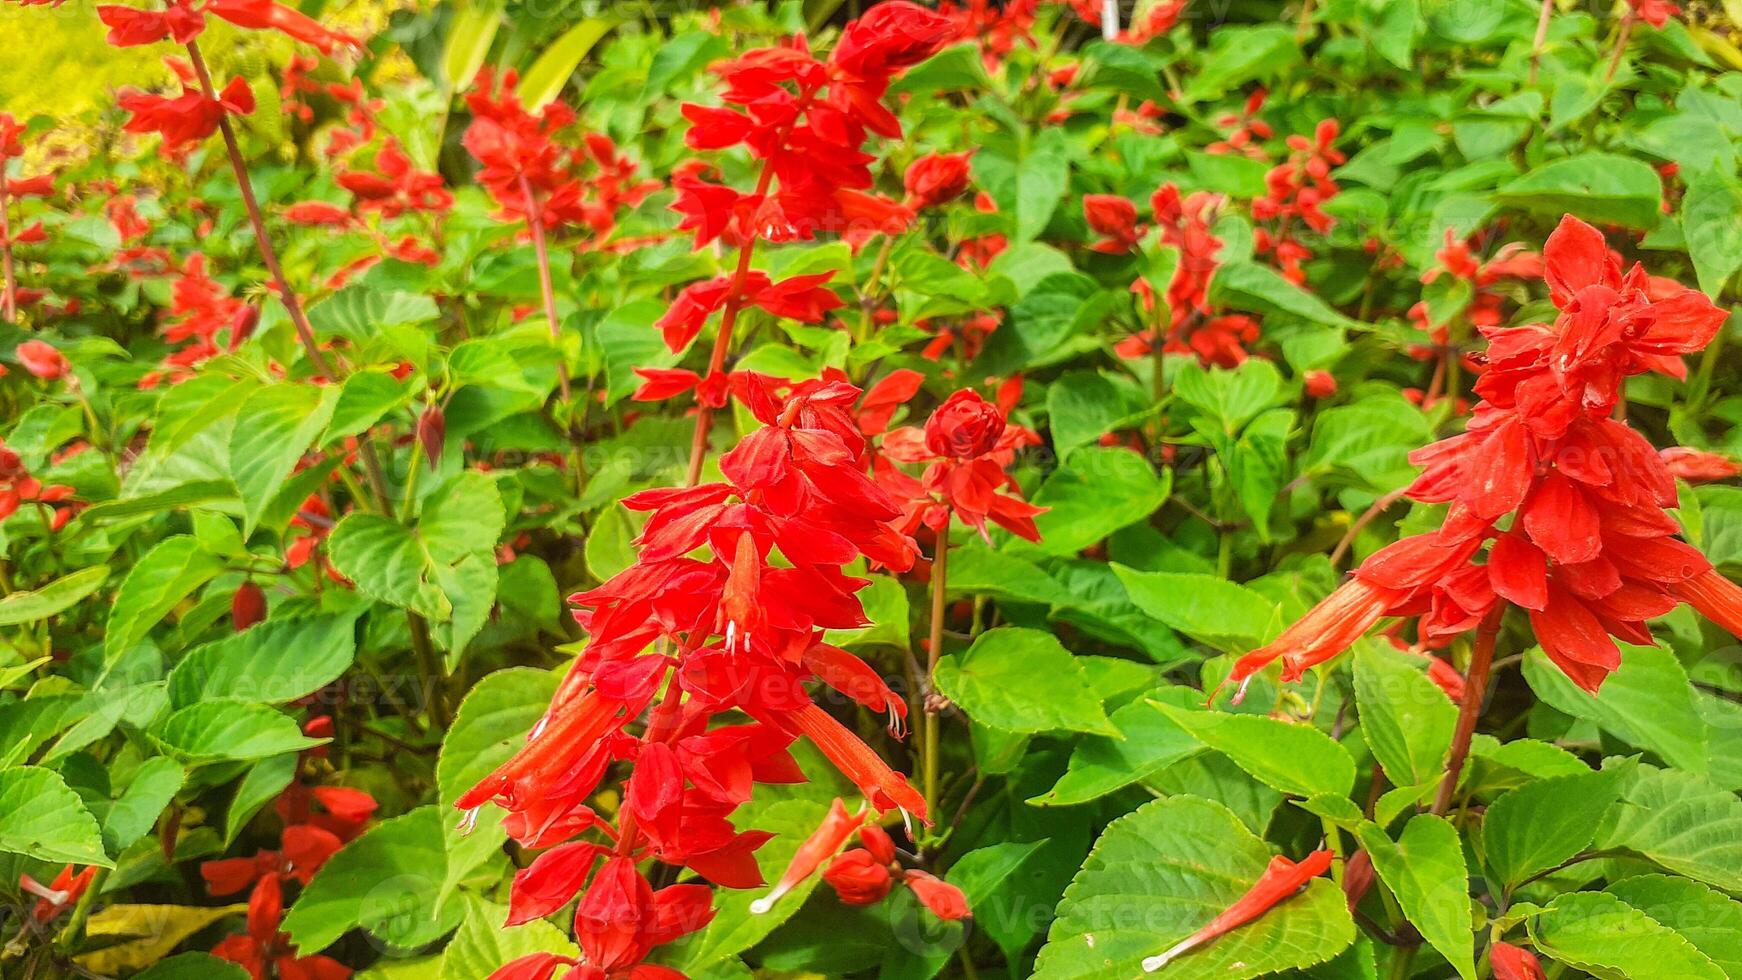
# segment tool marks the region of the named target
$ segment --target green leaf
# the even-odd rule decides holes
[[[0,626],[13,626],[40,621],[70,608],[96,591],[107,580],[110,570],[108,565],[96,565],[67,574],[35,590],[14,592],[0,599]]]
[[[1042,537],[1037,548],[1051,555],[1070,555],[1096,543],[1121,528],[1146,518],[1165,502],[1171,486],[1171,469],[1158,474],[1143,456],[1121,448],[1092,446],[1079,449],[1041,485],[1032,502],[1050,509],[1034,518]]]
[[[430,900],[444,876],[446,863],[442,843],[442,824],[447,815],[439,806],[425,806],[380,823],[331,857],[308,883],[283,921],[283,928],[305,955],[324,949],[352,928],[363,928],[390,945],[407,950],[431,943],[459,924],[467,904],[456,897],[437,904]]]
[[[1674,930],[1708,957],[1730,978],[1742,977],[1742,904],[1707,886],[1682,878],[1654,874],[1629,877],[1609,885],[1605,890],[1661,924]]]
[[[502,827],[504,812],[494,806],[480,809],[470,833],[462,832],[454,803],[463,794],[524,746],[527,734],[547,710],[559,682],[555,674],[530,668],[512,668],[488,674],[472,688],[461,704],[443,743],[436,765],[439,809],[451,818],[444,823],[443,839],[447,856],[446,873],[436,900],[444,903],[464,877],[501,848],[508,837]]]
[[[1732,176],[1717,172],[1698,172],[1688,175],[1686,192],[1681,204],[1681,224],[1688,251],[1693,261],[1700,288],[1713,298],[1718,297],[1725,284],[1742,266],[1742,185]]]
[[[397,379],[390,372],[382,370],[364,370],[351,374],[342,384],[325,431],[320,440],[321,445],[331,445],[340,440],[363,432],[376,424],[389,412],[406,405],[412,397],[414,387],[408,382]]]
[[[1642,160],[1602,153],[1586,153],[1544,164],[1511,181],[1494,195],[1501,204],[1555,217],[1568,213],[1597,224],[1616,224],[1635,229],[1652,229],[1660,219],[1661,180],[1653,169]]]
[[[161,491],[140,496],[128,497],[96,504],[80,512],[76,520],[85,524],[97,524],[145,514],[153,515],[206,503],[232,500],[235,495],[233,484],[227,479],[217,480],[203,480],[181,483]]]
[[[1562,712],[1594,723],[1627,743],[1654,752],[1666,762],[1702,774],[1708,767],[1707,725],[1700,713],[1688,677],[1672,651],[1662,647],[1644,647],[1621,643],[1621,666],[1604,681],[1600,695],[1591,695],[1574,684],[1537,647],[1527,652],[1523,667],[1525,679],[1543,702]]]
[[[450,565],[469,555],[493,553],[506,523],[504,505],[494,480],[484,473],[468,470],[457,475],[428,500],[418,524],[418,534],[433,561]]]
[[[1204,368],[1191,361],[1182,365],[1174,378],[1174,391],[1178,398],[1216,420],[1225,434],[1233,435],[1277,399],[1282,383],[1275,365],[1260,359],[1249,359],[1236,369]]]
[[[1457,720],[1457,709],[1420,666],[1421,658],[1410,658],[1374,643],[1362,643],[1356,650],[1354,676],[1356,694],[1363,736],[1394,786],[1413,786],[1439,779]]]
[[[1249,262],[1232,262],[1217,269],[1210,285],[1210,301],[1232,309],[1288,317],[1326,326],[1345,328],[1359,326],[1356,322],[1336,311],[1315,294],[1298,287],[1267,266]]]
[[[250,533],[269,501],[327,425],[337,402],[339,389],[284,382],[262,388],[240,406],[228,449],[230,472],[244,506],[244,536]]]
[[[0,768],[0,852],[21,854],[54,864],[113,866],[105,853],[99,825],[74,791],[54,771],[36,767]]]
[[[1684,937],[1614,895],[1601,892],[1580,892],[1560,895],[1528,923],[1530,935],[1539,952],[1569,966],[1603,978],[1660,977],[1681,980],[1725,980],[1724,972]]]
[[[1062,201],[1066,198],[1070,168],[1069,148],[1062,131],[1056,128],[1044,128],[1030,140],[1018,160],[988,152],[975,154],[971,166],[977,183],[986,188],[997,202],[999,213],[1013,216],[1011,244],[1025,243],[1035,238],[1044,230]]]
[[[483,64],[501,24],[501,11],[491,3],[479,3],[472,6],[463,6],[456,11],[448,26],[448,32],[443,46],[441,63],[443,77],[448,93],[461,92],[467,89]]]
[[[178,763],[166,757],[159,756],[148,759],[137,768],[127,788],[108,808],[102,819],[102,836],[108,852],[119,854],[147,833],[184,784],[186,773]]]
[[[558,95],[588,52],[618,22],[604,17],[590,17],[572,26],[542,52],[522,76],[517,90],[526,109],[536,112]]]
[[[191,705],[173,713],[153,730],[152,736],[163,749],[192,766],[229,761],[249,761],[306,749],[322,744],[322,740],[307,738],[293,719],[266,705],[234,701],[216,701]]]
[[[1279,75],[1300,59],[1301,53],[1294,29],[1276,24],[1241,26],[1224,25],[1212,33],[1210,48],[1203,58],[1202,67],[1193,73],[1186,87],[1185,100],[1191,102],[1213,99],[1251,80]]]
[[[1149,701],[1151,705],[1211,749],[1224,754],[1253,778],[1283,793],[1306,797],[1324,794],[1347,796],[1353,787],[1356,765],[1345,748],[1324,733],[1306,725],[1288,723],[1265,716],[1183,710],[1159,701]]]
[[[1580,852],[1591,842],[1602,816],[1620,795],[1617,773],[1605,771],[1540,780],[1502,794],[1487,809],[1482,828],[1486,858],[1501,883],[1512,888],[1533,875],[1556,866]]]
[[[1465,980],[1476,978],[1467,868],[1457,830],[1444,818],[1430,814],[1420,814],[1410,820],[1398,841],[1394,844],[1378,824],[1366,823],[1357,834],[1370,856],[1379,878],[1395,895],[1405,917]]]
[[[344,613],[271,619],[240,633],[194,648],[179,662],[169,675],[169,693],[171,706],[178,709],[203,701],[226,699],[280,704],[302,698],[338,678],[352,663],[356,650],[354,627],[360,608]]]
[[[1174,763],[1203,751],[1203,743],[1151,706],[1150,702],[1140,699],[1114,710],[1109,720],[1124,738],[1088,737],[1077,740],[1064,773],[1050,790],[1027,801],[1038,806],[1070,806],[1089,802],[1157,774]],[[1188,710],[1199,697],[1195,692],[1182,688],[1163,688],[1153,695]]]
[[[430,560],[410,528],[388,518],[358,511],[343,517],[330,533],[327,544],[329,557],[337,570],[371,598],[414,611],[434,620],[445,620],[451,615],[452,605],[430,578]]]
[[[547,951],[570,957],[578,956],[577,949],[558,928],[540,919],[511,928],[502,927],[508,916],[508,908],[477,898],[467,898],[461,926],[447,947],[441,965],[439,980],[474,980],[491,975],[498,968],[520,957]]]
[[[138,561],[122,582],[110,609],[105,630],[104,658],[111,665],[124,654],[173,608],[223,570],[223,563],[200,547],[193,536],[179,535],[163,539]]]
[[[1623,787],[1622,800],[1608,811],[1593,840],[1598,849],[1622,849],[1634,852],[1666,869],[1732,893],[1742,892],[1742,800],[1693,773],[1640,765],[1630,782]]]
[[[935,677],[939,689],[979,724],[1009,732],[1028,733],[1075,731],[1117,736],[1118,730],[1108,721],[1101,704],[1072,656],[1051,633],[1017,627],[1001,627],[982,633],[967,651],[940,659]]]
[[[249,976],[245,968],[202,952],[186,952],[162,960],[135,976],[132,980],[248,980]]]
[[[1141,961],[1166,950],[1226,910],[1256,883],[1273,856],[1270,847],[1222,805],[1188,795],[1154,801],[1110,823],[1065,892],[1032,974],[1038,980],[1090,980],[1141,976]],[[1183,956],[1171,968],[1181,976],[1239,980],[1311,966],[1330,959],[1354,941],[1355,931],[1342,893],[1329,878],[1311,880],[1302,893],[1282,901],[1256,919]]]
[[[410,293],[378,290],[367,286],[353,285],[344,288],[309,308],[308,315],[311,326],[319,337],[338,335],[359,342],[372,338],[393,327],[423,325],[439,318],[441,312],[431,297]]]
[[[240,832],[260,809],[277,798],[295,776],[299,757],[295,752],[262,759],[253,765],[239,783],[225,815],[223,840],[226,846],[234,842]]]
[[[1144,613],[1159,620],[1171,628],[1224,651],[1239,652],[1253,648],[1278,625],[1278,605],[1252,589],[1215,576],[1196,573],[1142,572],[1114,563],[1113,568],[1134,604]]]
[[[1054,449],[1060,457],[1068,457],[1079,447],[1093,444],[1103,434],[1112,431],[1118,422],[1130,413],[1118,388],[1102,373],[1090,371],[1071,371],[1062,376],[1047,388],[1047,409]]]
[[[638,532],[626,510],[614,502],[599,512],[586,538],[583,550],[588,571],[601,582],[607,581],[633,564],[636,557],[633,541]]]

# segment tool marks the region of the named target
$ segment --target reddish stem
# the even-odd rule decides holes
[[[561,400],[566,404],[571,401],[571,390],[570,381],[563,355],[560,349],[560,328],[556,310],[553,281],[547,246],[542,225],[542,206],[538,204],[530,184],[522,173],[519,178],[527,210],[527,221],[531,231],[535,248],[544,311],[547,318],[550,336],[553,344],[559,345],[557,367]]]
[[[1531,59],[1527,82],[1532,85],[1536,84],[1541,56],[1544,48],[1553,10],[1554,0],[1542,0],[1537,27],[1533,42]]]
[[[1499,601],[1478,626],[1471,663],[1466,676],[1464,693],[1443,779],[1439,787],[1431,813],[1443,816],[1449,809],[1466,762],[1478,718],[1485,698],[1496,644],[1506,603]]]
[[[4,292],[0,300],[0,312],[7,323],[15,323],[17,318],[16,301],[16,286],[11,238],[9,211],[10,201],[4,160],[0,160],[0,266],[3,266]]]
[[[1616,43],[1604,77],[1605,84],[1612,80],[1617,70],[1628,44],[1637,19],[1633,10],[1630,6],[1622,21]]]

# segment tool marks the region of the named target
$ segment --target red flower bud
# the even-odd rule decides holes
[[[970,178],[969,159],[972,153],[944,154],[932,153],[917,159],[906,172],[904,182],[907,195],[907,206],[915,210],[942,205],[966,192]]]
[[[15,351],[15,356],[28,372],[37,377],[46,380],[55,380],[66,374],[70,367],[65,357],[55,348],[44,341],[33,339],[19,344]]]
[[[834,888],[843,903],[851,905],[868,905],[876,903],[888,894],[893,885],[893,878],[886,864],[880,862],[867,850],[855,848],[836,856],[822,873],[823,880]]]
[[[859,829],[859,837],[862,844],[881,864],[892,864],[896,858],[896,848],[890,837],[881,827],[874,824],[866,824]]]
[[[1525,949],[1503,942],[1497,942],[1492,945],[1490,956],[1495,980],[1544,980],[1545,974],[1536,956]]]
[[[926,448],[935,455],[963,459],[970,459],[985,455],[994,449],[1005,429],[1006,420],[994,405],[986,402],[974,391],[965,389],[952,394],[931,416],[925,426]]]
[[[1328,372],[1321,370],[1309,370],[1304,373],[1303,380],[1306,393],[1311,397],[1317,399],[1328,398],[1337,392],[1338,386],[1334,377]]]
[[[417,438],[432,469],[438,465],[445,437],[445,415],[438,405],[430,405],[419,417],[416,427]]]
[[[926,908],[943,921],[955,921],[966,918],[971,914],[965,896],[959,888],[920,870],[912,869],[905,872],[905,881]]]
[[[263,619],[266,611],[266,600],[262,588],[254,581],[246,581],[238,588],[233,597],[231,607],[231,615],[234,631],[241,632]]]

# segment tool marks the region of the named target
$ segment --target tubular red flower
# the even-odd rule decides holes
[[[956,921],[966,918],[971,914],[966,897],[960,889],[920,869],[908,869],[904,874],[904,880],[920,902],[929,911],[943,921]]]
[[[1184,954],[1217,938],[1238,927],[1254,920],[1276,905],[1297,893],[1307,882],[1328,870],[1332,861],[1332,851],[1320,850],[1297,863],[1279,855],[1273,858],[1262,875],[1244,895],[1204,926],[1165,952],[1145,959],[1142,964],[1143,972],[1155,972]]]
[[[820,707],[809,703],[789,716],[793,726],[812,741],[833,764],[859,787],[873,807],[882,812],[898,808],[917,817],[929,825],[926,802],[921,794],[908,784],[904,776],[895,772],[860,739]]]
[[[1495,980],[1546,980],[1546,975],[1537,958],[1533,953],[1514,945],[1503,942],[1494,942],[1490,949],[1490,958]]]
[[[784,872],[770,893],[752,903],[750,909],[753,914],[763,914],[771,910],[777,901],[808,878],[844,844],[862,824],[866,815],[863,809],[855,813],[849,813],[841,799],[836,798],[818,828],[798,847]]]

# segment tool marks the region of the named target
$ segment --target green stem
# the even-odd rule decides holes
[[[66,925],[57,937],[56,944],[63,952],[70,952],[81,942],[90,912],[96,898],[103,888],[109,873],[109,869],[99,868],[87,887],[78,900]]]
[[[938,803],[939,737],[938,716],[931,701],[931,694],[934,689],[936,668],[941,655],[945,619],[950,516],[946,515],[944,526],[937,531],[931,582],[932,587],[926,672],[922,686],[923,738],[923,784],[928,813],[932,812]]]

